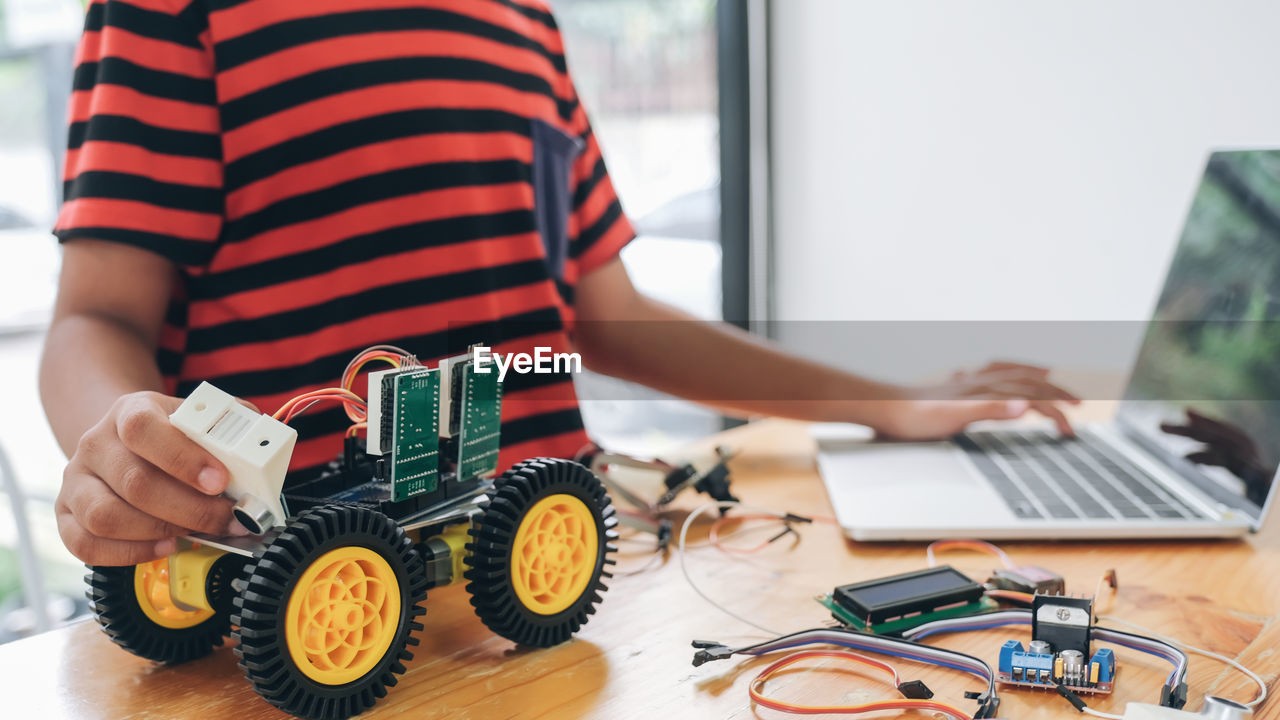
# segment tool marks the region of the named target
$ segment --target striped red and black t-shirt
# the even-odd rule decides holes
[[[499,352],[527,352],[536,345],[571,350],[574,287],[578,278],[609,261],[633,236],[566,68],[561,36],[544,1],[529,0],[93,0],[77,55],[63,208],[54,233],[63,241],[92,238],[135,245],[169,258],[179,269],[158,359],[172,393],[183,396],[204,379],[271,412],[299,392],[334,385],[352,354],[371,344],[394,343],[430,361],[485,343]],[[586,441],[572,383],[566,376],[508,375],[505,388],[502,466],[532,455],[572,456]],[[313,469],[337,456],[348,420],[332,406],[301,417],[293,470]]]

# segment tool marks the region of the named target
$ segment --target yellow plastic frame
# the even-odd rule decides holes
[[[206,605],[205,609],[187,610],[174,603],[171,593],[169,558],[161,558],[135,566],[134,585],[136,599],[141,610],[148,619],[159,626],[170,629],[184,629],[194,627],[214,616],[214,611]],[[201,593],[203,596],[203,582],[201,582]]]
[[[168,557],[168,570],[169,590],[172,603],[180,609],[190,611],[214,611],[206,594],[207,579],[214,563],[226,552],[206,545],[191,544]]]
[[[465,580],[464,574],[466,569],[465,560],[468,555],[465,545],[471,541],[470,530],[471,522],[464,522],[447,527],[444,531],[433,537],[446,543],[450,550],[451,578],[451,584],[456,584]]]

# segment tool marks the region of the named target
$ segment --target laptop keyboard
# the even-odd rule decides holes
[[[970,432],[957,436],[956,441],[1018,517],[1026,519],[1077,519],[1108,520],[1169,519],[1205,519],[1205,515],[1182,501],[1160,485],[1158,481],[1102,440],[1085,435],[1074,438],[1065,438],[1037,430],[1005,431]]]

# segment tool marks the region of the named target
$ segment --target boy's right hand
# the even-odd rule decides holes
[[[68,464],[55,506],[59,532],[65,545],[78,558],[91,565],[123,566],[143,563],[175,552],[177,536],[197,532],[223,535],[234,531],[230,500],[219,496],[229,482],[228,472],[220,462],[170,424],[168,417],[181,403],[180,399],[153,392],[138,392],[120,397],[101,421],[82,436]]]

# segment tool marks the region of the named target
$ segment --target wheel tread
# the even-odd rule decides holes
[[[610,564],[617,521],[612,503],[602,483],[588,470],[576,462],[553,458],[534,458],[517,463],[497,479],[481,504],[482,509],[471,530],[464,575],[473,608],[482,622],[497,634],[520,644],[538,647],[549,647],[565,641],[581,628],[601,600],[606,587],[601,581],[606,563]],[[569,492],[585,502],[596,516],[599,535],[599,554],[594,574],[579,600],[563,612],[548,616],[539,615],[523,607],[512,589],[509,574],[510,551],[524,512],[537,500],[557,492]]]
[[[298,514],[245,571],[245,588],[235,600],[237,630],[233,633],[242,670],[264,700],[286,712],[314,720],[342,720],[372,707],[406,670],[404,663],[414,657],[408,646],[418,644],[412,634],[424,626],[413,619],[425,614],[426,581],[422,558],[401,528],[389,517],[368,509],[345,506],[319,506]],[[308,678],[294,666],[280,628],[293,584],[316,558],[333,548],[354,544],[370,547],[397,563],[403,572],[402,599],[408,605],[402,617],[402,627],[382,661],[363,677],[341,686],[325,686]]]
[[[142,610],[137,600],[134,582],[136,566],[109,567],[101,566],[87,566],[89,571],[85,578],[88,587],[86,597],[97,622],[104,632],[113,642],[134,655],[165,664],[178,664],[204,656],[223,643],[223,638],[229,630],[231,621],[229,612],[220,612],[192,628],[175,629],[162,627],[149,619]]]

